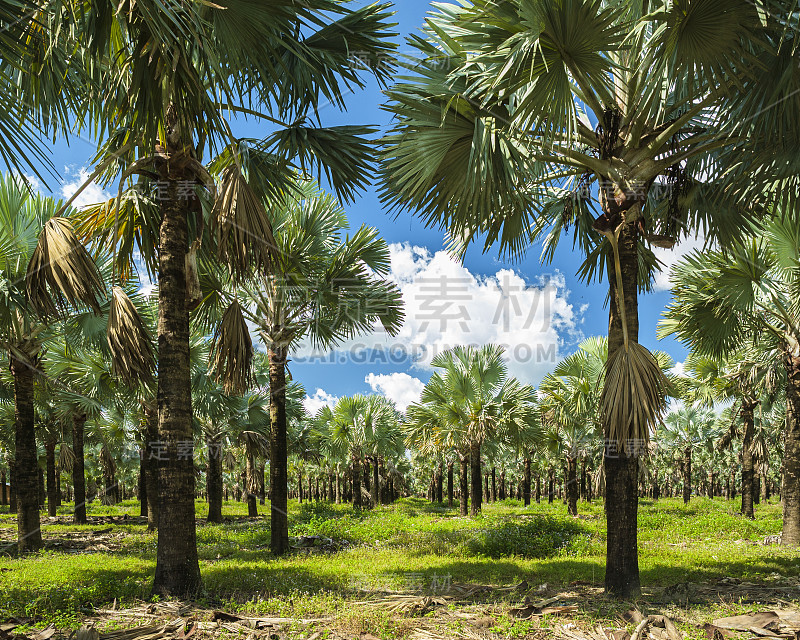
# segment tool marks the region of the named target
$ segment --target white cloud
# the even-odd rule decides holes
[[[666,291],[670,290],[670,277],[675,266],[681,259],[693,251],[703,249],[705,244],[705,235],[699,234],[694,237],[690,236],[684,239],[672,249],[667,249],[654,247],[653,251],[655,255],[662,264],[660,271],[656,271],[654,281],[654,291]]]
[[[90,175],[86,168],[82,167],[76,170],[75,167],[66,166],[64,171],[67,178],[62,182],[60,193],[61,197],[67,200],[73,196],[78,190],[88,179]],[[111,196],[98,185],[92,181],[71,204],[79,209],[88,205],[95,204],[109,199]]]
[[[381,374],[369,373],[364,380],[369,384],[373,391],[379,393],[395,403],[398,410],[405,411],[410,404],[419,400],[424,384],[420,379],[401,372],[389,374]]]
[[[322,388],[317,388],[313,396],[306,395],[303,401],[304,406],[307,412],[312,415],[316,414],[323,406],[333,406],[340,399],[326,392]]]
[[[584,308],[577,314],[568,300],[569,292],[562,274],[539,275],[528,281],[513,269],[502,269],[489,276],[475,275],[444,251],[432,253],[427,248],[405,244],[390,244],[391,264],[390,277],[401,290],[405,307],[405,322],[397,337],[390,337],[380,329],[369,335],[356,338],[341,346],[339,354],[347,353],[352,361],[362,364],[392,363],[396,365],[412,363],[414,367],[429,370],[435,354],[458,345],[481,345],[492,343],[504,346],[511,374],[536,385],[554,366],[564,343],[580,340],[582,335],[578,327]],[[295,359],[304,357],[313,362],[313,353],[307,345],[295,352]]]
[[[670,369],[669,373],[673,375],[680,376],[685,376],[685,361],[681,362],[675,362],[674,366]]]

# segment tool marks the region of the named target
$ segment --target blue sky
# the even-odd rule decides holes
[[[346,208],[353,228],[364,224],[377,227],[392,249],[393,277],[404,293],[408,320],[399,338],[390,341],[380,335],[354,340],[331,358],[313,359],[303,350],[289,367],[295,379],[303,384],[311,397],[306,406],[315,410],[321,403],[343,395],[376,391],[396,400],[401,408],[413,398],[432,371],[428,365],[432,351],[463,342],[479,344],[491,340],[508,345],[511,373],[536,384],[558,359],[574,350],[581,337],[607,333],[606,283],[585,285],[575,275],[582,258],[579,252],[571,251],[571,241],[565,238],[552,264],[539,263],[540,247],[531,247],[524,261],[514,264],[497,260],[497,254],[470,250],[462,266],[443,254],[443,233],[423,226],[419,219],[406,213],[396,218],[383,209],[372,187]],[[54,166],[64,172],[61,181],[41,190],[69,197],[81,182],[96,148],[95,142],[73,138],[68,145],[61,139],[51,146]],[[384,96],[375,84],[348,97],[346,114],[328,106],[320,115],[326,125],[351,123],[379,125],[385,131],[390,116],[379,108]],[[664,276],[660,278],[657,292],[640,297],[640,341],[649,348],[666,350],[678,363],[686,357],[683,347],[671,340],[656,341],[656,325],[669,297]],[[396,6],[401,53],[411,53],[403,38],[421,26],[430,4],[423,0],[401,0]],[[252,124],[237,125],[237,134],[258,137],[267,133]],[[97,200],[102,194],[99,189],[89,189],[83,201]],[[664,251],[662,260],[673,263],[678,253]],[[416,363],[400,357],[410,353],[418,356]],[[436,292],[444,281],[448,290]]]

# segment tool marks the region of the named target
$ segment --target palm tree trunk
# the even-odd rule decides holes
[[[496,468],[493,466],[491,469],[491,501],[496,503],[497,497],[497,493],[496,472]]]
[[[754,499],[753,493],[754,483],[754,468],[752,450],[752,443],[754,432],[754,411],[759,402],[750,397],[742,398],[741,416],[744,426],[741,457],[742,463],[742,497],[741,512],[746,518],[754,519],[753,507]]]
[[[138,483],[138,492],[140,504],[140,517],[148,517],[148,511],[147,478],[147,465],[148,461],[147,456],[146,443],[144,448],[140,448],[139,452],[140,458],[139,476]]]
[[[783,503],[783,516],[782,545],[800,545],[800,355],[787,353],[785,357],[785,364],[787,375],[786,399],[787,403],[784,442],[784,455],[783,462],[781,495]]]
[[[302,469],[298,469],[298,480],[297,478],[298,485],[298,501],[302,504],[304,496],[303,485],[303,478]]]
[[[258,467],[259,504],[264,505],[266,504],[266,462],[262,462]],[[287,477],[287,499],[288,497],[288,475]]]
[[[454,488],[453,484],[454,478],[454,470],[453,472],[454,463],[450,461],[447,466],[447,488],[448,504],[448,508],[453,508],[454,492]]]
[[[286,369],[287,349],[284,345],[272,344],[268,350],[270,395],[270,420],[271,424],[270,443],[270,480],[271,502],[271,549],[274,555],[282,555],[289,550],[288,527],[288,460],[287,437],[286,396]]]
[[[529,506],[531,499],[531,460],[529,456],[524,459],[524,469],[523,494],[524,506]]]
[[[573,457],[567,457],[567,486],[568,514],[572,516],[577,516],[577,503],[579,491],[579,487],[577,479],[577,459]]]
[[[468,482],[469,454],[463,454],[459,452],[460,469],[459,484],[459,500],[460,516],[466,516],[468,512],[468,503],[469,489]]]
[[[587,460],[584,455],[581,459],[580,489],[580,499],[586,502],[587,498]]]
[[[258,516],[257,507],[257,500],[256,491],[257,487],[256,468],[253,451],[247,451],[246,456],[245,488],[246,494],[246,499],[248,510],[248,517],[254,518]]]
[[[38,475],[39,468],[35,436],[34,413],[34,383],[32,366],[15,358],[13,353],[10,357],[14,388],[15,412],[15,481],[17,497],[18,531],[18,546],[20,553],[39,550],[43,546],[39,520]]]
[[[470,511],[471,515],[475,515],[481,511],[482,485],[480,451],[480,443],[472,443],[470,447],[471,469],[471,500]]]
[[[72,470],[74,494],[74,524],[87,524],[86,501],[85,463],[84,452],[84,426],[87,418],[85,414],[77,414],[73,416],[72,430],[73,450],[75,457]]]
[[[639,595],[641,590],[639,573],[637,525],[638,513],[638,459],[624,451],[613,451],[607,446],[604,452],[606,487],[605,507],[607,522],[607,551],[605,589],[609,595],[619,598],[630,598]],[[637,232],[633,223],[624,224],[619,240],[619,253],[625,304],[625,315],[629,341],[638,342],[638,259]],[[610,312],[608,354],[609,358],[624,346],[622,311],[619,306],[615,273],[611,271],[609,275],[609,300]],[[607,443],[611,441],[611,424],[604,424],[604,436]]]
[[[538,505],[541,500],[541,473],[537,472],[535,478],[535,501]]]
[[[360,456],[357,452],[352,455],[352,502],[355,510],[359,510],[362,508],[361,491],[361,471]]]
[[[167,188],[162,191],[158,262],[158,383],[157,387],[158,439],[165,453],[165,459],[159,461],[159,508],[157,557],[153,588],[154,594],[181,597],[192,596],[198,592],[201,582],[196,543],[195,492],[190,371],[189,312],[187,305],[187,277],[186,258],[189,246],[187,213],[188,201],[179,191],[192,176],[188,171],[179,169],[189,147],[171,112],[168,116],[167,146],[170,159],[166,166],[175,168],[160,177]]]
[[[13,514],[17,512],[16,478],[15,465],[13,458],[9,463],[9,513]]]
[[[223,492],[222,471],[222,458],[220,444],[218,439],[208,436],[207,441],[207,489],[209,509],[207,518],[208,522],[219,523],[223,522],[222,511]]]
[[[47,496],[48,516],[53,517],[57,516],[57,497],[56,476],[55,453],[55,441],[50,441],[45,444],[46,452],[47,486]]]
[[[487,502],[491,501],[490,500],[489,479],[489,473],[488,471],[484,473],[484,485],[483,500]]]
[[[683,498],[684,504],[688,504],[690,500],[692,487],[691,484],[692,450],[690,446],[687,446],[684,451],[683,472]]]
[[[8,494],[7,480],[7,476],[6,469],[2,468],[0,471],[0,506],[6,506],[10,497]]]
[[[379,490],[380,486],[379,477],[379,473],[377,457],[372,457],[372,480],[370,489],[373,508],[379,504]]]
[[[551,466],[548,470],[548,503],[552,503],[554,499],[555,485],[554,470]]]
[[[335,474],[335,483],[336,481],[335,490],[335,503],[340,505],[342,500],[341,481],[341,477],[338,471]]]

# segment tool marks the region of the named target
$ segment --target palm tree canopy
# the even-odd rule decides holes
[[[602,278],[610,262],[610,252],[600,233],[618,226],[624,212],[637,208],[640,256],[640,286],[647,289],[657,262],[649,246],[669,246],[701,227],[709,238],[729,243],[749,216],[748,206],[709,169],[742,157],[743,139],[762,140],[770,124],[786,118],[797,121],[797,74],[786,72],[769,97],[790,102],[765,111],[754,103],[763,97],[759,78],[766,63],[792,47],[780,40],[793,9],[790,3],[776,2],[765,12],[752,3],[729,1],[658,2],[586,0],[470,0],[459,3],[438,3],[421,34],[408,39],[417,54],[403,66],[410,72],[389,90],[387,108],[397,124],[387,138],[381,173],[383,201],[398,209],[418,212],[429,225],[445,228],[459,253],[472,241],[483,242],[484,251],[497,244],[502,252],[516,257],[540,237],[544,237],[544,257],[551,258],[561,236],[574,226],[574,241],[587,258],[579,273],[587,279]]]

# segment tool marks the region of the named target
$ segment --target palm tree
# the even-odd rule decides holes
[[[729,252],[718,251],[692,254],[678,264],[672,280],[674,301],[666,310],[661,333],[672,333],[699,352],[721,358],[749,340],[758,347],[751,361],[769,364],[782,364],[786,387],[786,421],[785,425],[782,492],[783,510],[783,544],[800,545],[800,327],[799,288],[800,258],[800,229],[788,218],[775,218],[756,228],[752,237],[739,243]]]
[[[658,440],[659,445],[680,453],[682,457],[683,487],[683,500],[685,504],[689,503],[692,491],[692,452],[700,447],[713,449],[717,431],[716,417],[710,409],[704,409],[688,406],[669,413],[664,422]]]
[[[640,592],[636,530],[638,461],[625,443],[644,440],[665,408],[663,378],[654,359],[638,342],[638,293],[648,290],[657,261],[650,246],[669,246],[702,226],[710,240],[727,242],[738,234],[748,216],[731,189],[725,189],[713,168],[749,159],[745,150],[763,144],[770,122],[796,120],[791,107],[764,111],[759,76],[784,41],[790,8],[782,4],[761,22],[755,5],[738,2],[695,3],[585,0],[531,1],[468,0],[460,4],[440,3],[421,34],[409,38],[417,56],[406,65],[412,75],[388,90],[388,110],[397,120],[388,138],[381,169],[384,201],[400,210],[416,211],[429,225],[445,229],[455,252],[462,254],[473,241],[482,241],[484,251],[497,244],[501,253],[519,257],[531,243],[544,239],[544,259],[552,259],[560,237],[574,225],[573,237],[586,259],[579,272],[587,280],[608,276],[610,316],[608,362],[602,407],[604,438],[622,452],[605,459],[608,528],[606,591],[622,598]],[[796,78],[772,87],[775,93],[792,99]],[[640,384],[641,393],[624,395],[630,384]],[[780,50],[788,57],[791,43]]]
[[[194,0],[171,8],[146,0],[120,12],[107,12],[105,6],[71,7],[64,31],[90,64],[95,87],[87,120],[106,134],[92,178],[118,183],[127,196],[110,206],[96,208],[87,216],[85,232],[116,248],[122,271],[129,267],[133,250],[139,249],[150,272],[157,275],[159,302],[158,341],[158,402],[159,436],[166,446],[166,462],[158,467],[161,509],[154,592],[182,596],[196,593],[201,583],[195,533],[193,461],[185,450],[193,443],[189,353],[189,313],[201,301],[196,269],[197,252],[210,241],[204,231],[207,217],[216,233],[213,243],[218,256],[238,278],[256,267],[268,271],[272,254],[269,209],[252,192],[260,181],[274,197],[282,197],[295,172],[313,168],[325,174],[338,193],[347,199],[364,186],[372,154],[368,127],[311,127],[324,99],[343,109],[346,90],[365,86],[367,71],[382,81],[388,77],[387,55],[393,50],[386,6],[374,5],[353,9],[350,3],[319,0],[292,5],[226,1],[220,6]],[[244,115],[277,127],[265,140],[241,141],[234,139],[226,115]],[[200,162],[207,148],[221,152],[219,186]],[[135,360],[135,339],[122,335],[118,350]],[[352,63],[353,51],[361,52],[369,64],[359,66]],[[210,212],[202,203],[211,200]]]
[[[734,438],[738,437],[740,422],[742,426],[741,468],[742,488],[741,512],[746,518],[754,519],[753,504],[753,488],[754,468],[752,450],[753,437],[755,430],[755,409],[760,405],[760,397],[765,391],[765,383],[768,378],[763,366],[757,366],[753,359],[757,346],[739,346],[721,359],[691,352],[684,362],[684,369],[690,376],[679,380],[677,384],[681,387],[681,395],[687,402],[697,406],[714,407],[717,402],[734,401],[734,410],[728,422],[729,428],[718,441],[721,449],[729,448]],[[666,322],[662,329],[666,330]]]
[[[369,456],[384,455],[398,451],[402,446],[402,434],[398,426],[397,412],[392,402],[381,396],[372,395],[368,396],[357,395],[340,398],[333,407],[323,406],[315,417],[314,421],[323,439],[331,450],[347,457],[351,462],[353,506],[357,510],[362,508],[364,500],[362,494],[362,462]],[[376,484],[377,478],[373,475],[372,485]]]
[[[411,442],[418,441],[420,437],[429,438],[443,444],[445,448],[453,447],[460,452],[462,463],[462,501],[466,501],[466,464],[469,459],[471,468],[471,514],[476,515],[481,509],[481,447],[487,440],[511,441],[519,438],[517,434],[526,430],[536,431],[538,427],[535,409],[535,392],[532,387],[507,378],[507,366],[503,360],[503,348],[495,345],[486,345],[482,347],[456,347],[436,355],[431,362],[436,370],[422,391],[420,402],[410,405],[406,412],[408,422],[412,425]]]
[[[374,229],[362,227],[351,237],[345,236],[348,226],[343,209],[334,197],[319,190],[313,183],[305,182],[271,208],[274,247],[273,272],[240,285],[244,294],[243,313],[254,324],[268,354],[271,422],[270,451],[271,521],[271,549],[277,556],[288,550],[287,498],[288,494],[286,390],[286,366],[292,351],[303,338],[318,347],[329,348],[346,339],[371,330],[378,321],[389,334],[399,331],[403,319],[401,295],[397,287],[383,278],[389,270],[389,248]],[[226,337],[219,333],[217,344],[223,347]]]
[[[19,178],[6,174],[0,180],[0,269],[6,293],[0,302],[0,345],[9,355],[13,380],[15,411],[15,454],[14,475],[18,509],[18,544],[20,551],[36,550],[43,546],[39,524],[37,452],[35,438],[34,397],[35,377],[41,373],[41,349],[48,336],[48,326],[70,306],[82,305],[99,312],[104,289],[98,270],[85,249],[79,244],[68,219],[57,215],[60,209],[59,202],[32,194]]]

